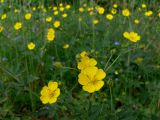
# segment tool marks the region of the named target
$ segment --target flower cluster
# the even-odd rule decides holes
[[[103,87],[104,83],[103,79],[105,78],[106,74],[102,69],[99,69],[96,67],[97,61],[93,58],[88,57],[87,53],[84,50],[80,55],[81,59],[79,63],[78,64],[78,69],[82,70],[81,71],[79,75],[78,74],[78,79],[79,85],[80,83],[83,87],[81,88],[85,91],[89,92],[90,93],[94,93],[92,92],[98,91]]]
[[[48,29],[47,38],[48,41],[53,41],[55,38],[55,30],[53,28],[50,28]]]

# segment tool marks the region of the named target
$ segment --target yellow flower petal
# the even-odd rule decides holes
[[[49,103],[52,104],[56,102],[57,100],[57,98],[53,97],[49,99]]]
[[[95,82],[94,83],[95,91],[99,91],[103,86],[104,85],[104,81],[97,81]]]
[[[46,86],[44,86],[41,91],[41,95],[49,94],[48,93],[48,87]]]
[[[86,75],[87,75],[90,80],[93,80],[95,75],[96,75],[98,68],[96,67],[89,67],[82,71],[82,73]]]
[[[48,96],[41,96],[40,99],[41,100],[43,104],[47,104],[49,101],[49,100]]]
[[[60,90],[61,89],[57,88],[54,93],[54,97],[56,97],[57,98],[60,94]]]
[[[123,35],[126,39],[127,38],[129,37],[129,33],[128,32],[124,32]]]
[[[78,78],[78,82],[82,85],[87,85],[90,80],[89,79],[85,74],[81,73],[78,75],[79,80]]]
[[[89,64],[90,62],[90,66],[94,66],[98,63],[97,62],[94,58],[91,58]]]
[[[56,82],[52,82],[51,80],[48,84],[48,88],[53,91],[56,90],[57,86],[58,88],[58,83]]]
[[[97,74],[96,72],[95,79],[97,80],[101,80],[105,78],[106,74],[102,69],[98,69]]]
[[[83,90],[89,92],[89,93],[93,93],[95,90],[95,88],[93,84],[91,83],[88,84],[83,86]]]

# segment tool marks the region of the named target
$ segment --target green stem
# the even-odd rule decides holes
[[[113,112],[113,100],[112,91],[111,87],[109,87],[110,91],[110,98],[111,96],[110,102],[111,112]]]

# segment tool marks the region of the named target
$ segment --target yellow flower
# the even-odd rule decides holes
[[[106,19],[111,20],[113,19],[113,15],[111,14],[107,14],[106,17]]]
[[[86,2],[84,5],[83,3],[83,7],[87,7],[87,6]]]
[[[80,13],[84,12],[84,8],[80,7],[79,10],[79,12],[82,12]]]
[[[57,15],[60,13],[58,11],[53,11],[55,12],[52,14]]]
[[[52,16],[51,18],[50,16],[46,18],[46,22],[51,22],[52,20]]]
[[[2,27],[4,26],[0,26],[0,34],[2,32],[4,28]]]
[[[113,8],[112,8],[111,12],[112,14],[116,14],[117,12],[117,10]]]
[[[93,7],[88,7],[87,10],[88,12],[93,11]]]
[[[41,91],[40,94],[41,94],[40,99],[41,100],[43,104],[48,104],[46,103],[52,104],[56,102],[58,97],[60,94],[60,89],[58,87],[58,83],[57,82],[49,81],[48,86],[44,86]]]
[[[69,44],[64,44],[63,47],[65,49],[69,48]]]
[[[53,7],[53,9],[55,12],[58,8],[57,7]]]
[[[62,17],[65,18],[68,16],[65,12],[63,15],[62,13]]]
[[[64,7],[60,7],[59,9],[62,13],[64,11]]]
[[[129,9],[123,9],[122,11],[122,15],[127,17],[130,16],[130,13]]]
[[[63,5],[63,3],[60,3],[59,6],[62,7]]]
[[[158,14],[158,17],[160,17],[160,11]]]
[[[133,32],[124,32],[123,35],[125,38],[133,42],[138,42],[141,38],[137,33]]]
[[[36,11],[36,7],[33,7],[32,10],[35,11]]]
[[[1,16],[1,20],[5,20],[7,18],[7,14],[4,14]]]
[[[43,8],[42,10],[45,14],[47,12],[46,8]]]
[[[86,51],[82,51],[80,54],[81,59],[82,58],[89,55],[87,53]]]
[[[92,93],[96,91],[98,91],[103,87],[104,83],[103,79],[105,78],[106,74],[102,69],[98,69],[97,67],[89,67],[82,71],[81,72],[78,77],[78,80],[79,84],[83,85],[83,87],[82,87],[84,91],[86,91],[90,93]]]
[[[55,30],[53,28],[50,28],[48,29],[47,38],[48,41],[53,41],[55,38]]]
[[[28,20],[30,20],[32,16],[32,14],[30,13],[26,13],[25,15],[25,19]]]
[[[66,5],[66,7],[65,7],[67,10],[71,8],[71,6],[70,5]]]
[[[113,4],[113,7],[116,8],[119,6],[117,4]]]
[[[139,24],[139,20],[137,19],[135,19],[134,22],[135,24]]]
[[[97,62],[94,58],[90,58],[87,56],[83,56],[85,57],[82,57],[80,62],[78,64],[78,69],[83,70],[89,67],[94,67],[97,63]]]
[[[94,21],[93,19],[93,24],[95,25],[99,23],[99,20],[95,19]]]
[[[142,4],[141,6],[142,8],[146,8],[146,4]]]
[[[54,25],[55,28],[58,28],[60,25],[60,21],[55,21],[53,25]]]
[[[14,26],[14,29],[17,30],[21,29],[22,27],[22,23],[20,22],[16,22]]]
[[[97,7],[97,10],[100,15],[104,14],[105,9],[102,7]]]
[[[89,14],[91,17],[93,15],[93,11],[90,11]]]
[[[4,0],[0,0],[0,3],[4,3]]]
[[[30,42],[27,46],[29,50],[33,50],[35,48],[35,44],[32,42]]]
[[[154,13],[150,10],[145,12],[145,16],[149,17]]]

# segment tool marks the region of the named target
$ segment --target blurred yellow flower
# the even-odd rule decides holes
[[[62,13],[64,11],[64,7],[60,7],[59,9]]]
[[[105,9],[103,7],[99,7],[98,5],[97,10],[100,15],[104,14]]]
[[[130,16],[131,13],[130,13],[129,9],[123,9],[122,11],[122,15],[127,17]]]
[[[4,14],[1,16],[1,20],[5,20],[7,18],[7,14]]]
[[[29,50],[33,50],[35,48],[35,44],[32,42],[30,42],[27,46]]]
[[[79,12],[82,12],[80,13],[84,12],[84,8],[80,7],[79,10]]]
[[[64,44],[63,47],[64,49],[68,49],[69,48],[69,44]]]
[[[36,11],[36,7],[33,7],[32,10],[35,11]]]
[[[124,32],[123,35],[125,38],[133,42],[138,42],[141,38],[137,33],[133,32]]]
[[[60,21],[55,21],[53,25],[54,25],[55,29],[56,28],[60,27],[61,24]]]
[[[40,94],[41,94],[40,99],[41,100],[43,104],[48,104],[46,103],[52,104],[56,102],[58,97],[60,94],[60,89],[58,87],[58,83],[57,82],[49,81],[48,86],[44,86],[41,91]]]
[[[145,12],[145,16],[149,16],[148,17],[152,16],[153,12],[150,10]]]
[[[55,12],[58,8],[57,7],[53,7],[53,9]]]
[[[4,0],[0,0],[0,3],[4,3]]]
[[[55,12],[52,14],[57,15],[60,13],[58,11],[53,11]]]
[[[93,22],[94,26],[95,25],[99,23],[99,20],[98,19],[94,19]]]
[[[63,3],[60,3],[59,6],[62,7],[63,5]]]
[[[25,19],[28,20],[30,20],[32,16],[32,14],[30,13],[26,13],[25,15]]]
[[[67,6],[64,8],[69,9],[71,8],[71,5],[65,5]]]
[[[83,56],[85,57],[82,57],[80,62],[78,64],[78,69],[83,70],[89,67],[92,67],[96,65],[97,63],[97,62],[94,58],[90,58],[87,56]]]
[[[0,26],[0,34],[2,32],[4,28],[2,27],[4,26]]]
[[[142,8],[146,8],[146,4],[143,3],[141,6]]]
[[[88,55],[86,51],[82,51],[80,54],[80,58],[81,57],[89,56]]]
[[[139,24],[139,20],[137,19],[135,19],[134,22],[135,24]]]
[[[116,14],[117,12],[117,10],[113,8],[112,7],[111,12],[112,14]]]
[[[111,20],[113,19],[113,15],[111,14],[107,14],[106,17],[106,19]]]
[[[83,7],[87,7],[87,6],[86,2],[84,5],[83,3]]]
[[[48,41],[53,41],[55,38],[55,30],[53,28],[50,28],[48,29],[47,38]]]
[[[51,18],[50,16],[46,18],[46,22],[51,22],[52,20],[52,16]]]
[[[103,87],[104,83],[103,79],[105,78],[106,74],[102,69],[98,69],[97,67],[90,67],[88,68],[84,69],[86,70],[82,70],[78,77],[78,80],[79,84],[80,84],[84,87],[82,87],[84,91],[86,91],[90,93],[92,93],[96,91],[98,91]]]
[[[89,14],[91,17],[93,15],[93,11],[90,11]]]
[[[14,29],[17,30],[21,29],[22,27],[22,23],[20,22],[16,22],[14,26]]]
[[[65,12],[63,15],[62,13],[62,17],[65,18],[68,16]]]
[[[116,8],[119,6],[115,3],[114,5],[113,3],[113,7]]]

